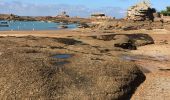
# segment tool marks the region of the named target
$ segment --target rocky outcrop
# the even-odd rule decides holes
[[[137,21],[152,20],[154,19],[153,13],[157,12],[156,11],[155,9],[151,8],[149,3],[144,1],[142,2],[141,2],[137,4],[136,5],[129,8],[127,12],[127,16],[126,19],[131,20]]]
[[[91,28],[89,27],[91,26],[86,23],[81,23],[76,27],[81,28]]]
[[[140,83],[144,81],[145,77],[144,75],[138,68],[134,63],[122,61],[113,56],[108,56],[97,51],[98,49],[89,45],[85,45],[77,43],[74,43],[77,45],[67,45],[67,42],[78,42],[74,39],[58,38],[36,37],[28,37],[8,37],[0,38],[1,43],[0,46],[0,50],[2,53],[0,57],[0,70],[0,98],[9,100],[14,99],[20,100],[25,99],[35,99],[33,100],[42,99],[47,100],[51,99],[68,100],[76,100],[74,99],[83,100],[93,100],[91,99],[100,100],[129,100],[129,99],[136,88]],[[52,58],[56,53],[59,54],[65,53],[73,55],[71,58],[66,59]],[[11,48],[13,49],[6,49]]]
[[[133,40],[134,44],[134,45],[138,47],[138,46],[142,46],[150,44],[154,44],[154,41],[152,37],[147,34],[145,34],[139,33],[141,34],[136,34],[128,35],[129,38]]]
[[[137,48],[134,43],[133,40],[128,37],[129,36],[123,35],[117,35],[113,38],[115,39],[114,44],[115,47],[120,47],[124,49],[136,50]]]
[[[12,14],[0,14],[0,20],[12,20],[25,21],[36,21],[36,18],[28,16],[20,16]]]
[[[11,20],[15,18],[19,18],[18,17],[17,15],[9,14],[0,14],[0,19],[3,20]]]
[[[61,25],[57,28],[61,29],[65,29],[69,27],[66,25]]]
[[[142,46],[150,44],[154,44],[154,41],[152,37],[147,34],[142,34],[143,33],[139,34],[117,34],[105,35],[93,36],[93,38],[106,41],[113,41],[113,43],[115,47],[119,47],[125,49],[136,50],[138,46]]]
[[[155,21],[151,22],[153,21],[135,21],[135,22],[131,20],[109,20],[103,21],[99,23],[95,22],[97,23],[94,23],[93,27],[89,27],[92,29],[97,31],[99,30],[103,31],[118,30],[124,31],[135,30],[145,29],[146,30],[159,29],[163,29],[170,24],[163,22],[162,21],[160,17],[160,20]]]

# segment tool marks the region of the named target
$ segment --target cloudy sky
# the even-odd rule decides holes
[[[114,16],[118,18],[125,16],[126,10],[129,6],[133,5],[142,0],[0,0],[0,13],[11,13],[19,15],[42,16],[46,16],[51,15],[49,16],[54,16],[63,11],[65,11],[72,16],[76,16],[87,17],[92,13],[97,12],[105,13],[110,16]],[[151,0],[152,6],[156,8],[159,11],[163,9],[167,6],[170,6],[170,0]]]

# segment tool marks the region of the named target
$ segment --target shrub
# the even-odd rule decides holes
[[[169,6],[165,8],[167,9],[165,10],[161,10],[163,11],[159,12],[165,16],[170,16],[170,6]]]

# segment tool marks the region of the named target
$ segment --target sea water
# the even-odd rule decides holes
[[[0,27],[0,31],[9,31],[24,30],[59,30],[59,29],[58,27],[63,24],[61,23],[48,22],[38,21],[7,21],[9,25],[9,27]],[[69,24],[65,26],[68,26],[68,29],[73,29],[77,27],[77,25],[75,24]]]

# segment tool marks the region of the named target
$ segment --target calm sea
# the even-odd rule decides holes
[[[1,31],[6,31],[21,30],[59,30],[59,29],[58,27],[63,24],[61,23],[46,22],[36,21],[7,21],[9,25],[9,27],[2,27],[1,25],[0,30]],[[68,24],[67,27],[68,25],[68,29],[72,29],[76,28],[77,25],[75,24]],[[1,20],[0,22],[2,22]]]

